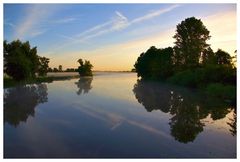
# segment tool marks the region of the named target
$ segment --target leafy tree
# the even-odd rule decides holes
[[[150,78],[151,76],[151,69],[152,71],[151,66],[152,62],[153,62],[158,50],[155,46],[153,46],[149,48],[146,52],[141,54],[138,58],[134,66],[138,74],[138,76],[141,76],[143,78]]]
[[[177,26],[176,34],[172,37],[176,39],[175,44],[174,50],[175,50],[174,62],[177,66],[179,68],[184,69],[193,67],[197,67],[199,64],[200,59],[202,52],[210,46],[206,42],[209,38],[210,40],[209,32],[200,19],[196,19],[195,17],[191,17],[186,19],[179,24]]]
[[[48,62],[49,64],[49,58],[43,57],[39,57],[39,63],[38,74],[41,76],[46,76],[47,73],[49,69]]]
[[[62,69],[62,65],[59,65],[59,67],[58,71],[60,72],[64,71]]]
[[[78,67],[78,71],[81,77],[82,76],[92,76],[92,69],[93,65],[89,62],[91,61],[85,60],[85,61],[84,63],[82,59],[79,59],[77,62],[81,65]]]
[[[134,66],[139,77],[140,76],[143,78],[156,78],[164,80],[165,79],[172,74],[173,62],[172,64],[173,49],[170,47],[162,49],[157,49],[156,47],[152,46],[147,51],[147,52],[141,54],[138,58]]]
[[[216,59],[215,54],[211,48],[211,47],[206,48],[208,49],[204,49],[203,53],[202,51],[202,56],[201,57],[202,63],[203,65],[216,64]]]
[[[73,68],[68,68],[67,67],[66,72],[75,72],[77,70]]]
[[[231,65],[232,61],[232,57],[226,52],[220,49],[218,49],[218,50],[215,54],[216,59],[216,63],[219,65]]]
[[[48,72],[53,72],[53,70],[50,66],[48,69]]]
[[[35,73],[37,72],[38,68],[38,61],[37,48],[35,47],[31,48],[29,42],[22,42],[19,40],[17,40],[10,43],[7,43],[7,41],[4,41],[4,72],[10,76],[15,80],[21,80],[35,77]]]
[[[53,72],[58,72],[59,70],[57,68],[53,68]]]

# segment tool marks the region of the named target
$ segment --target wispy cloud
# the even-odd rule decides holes
[[[99,24],[87,30],[80,33],[73,37],[71,37],[73,41],[66,44],[65,42],[64,48],[65,47],[71,44],[75,44],[81,42],[85,42],[90,39],[104,35],[110,33],[123,30],[130,26],[134,24],[143,22],[151,19],[167,12],[169,12],[176,8],[180,6],[181,5],[173,5],[167,8],[157,10],[153,12],[147,13],[147,14],[140,17],[134,19],[130,21],[129,19],[120,12],[119,11],[115,11],[115,13],[111,20],[105,22],[101,24]]]
[[[107,22],[100,24],[97,25],[83,32],[76,35],[76,37],[81,37],[91,33],[96,32],[104,28],[112,23],[112,21],[107,21]]]
[[[49,16],[53,11],[46,6],[34,4],[35,5],[29,5],[29,6],[26,10],[26,15],[27,15],[25,19],[23,20],[18,24],[17,23],[18,29],[17,27],[14,34],[14,38],[20,38],[18,39],[26,38],[34,36],[39,36],[39,35],[44,33],[42,29],[37,31],[36,26],[38,26],[42,19],[43,19]]]
[[[16,25],[12,23],[7,20],[5,20],[4,23],[4,25],[7,25],[13,28],[17,27],[16,26]]]
[[[29,37],[35,37],[43,34],[48,30],[36,30],[29,32]]]
[[[56,34],[59,36],[63,38],[67,39],[67,43],[66,41],[59,49],[59,46],[56,48],[53,49],[59,50],[66,47],[67,46],[78,43],[87,43],[87,40],[115,31],[121,30],[127,26],[128,24],[128,19],[120,13],[121,12],[116,11],[114,16],[112,19],[101,24],[99,24],[87,30],[80,33],[75,36],[68,36],[60,34]]]
[[[159,48],[163,48],[165,47],[172,46],[174,41],[173,37],[175,30],[175,28],[168,29],[170,30],[154,33],[146,37],[140,39],[136,39],[128,41],[115,44],[110,44],[106,46],[102,46],[99,48],[93,48],[90,50],[70,51],[64,52],[66,51],[61,51],[57,52],[58,56],[51,59],[50,66],[53,67],[58,66],[60,62],[64,62],[64,66],[67,67],[78,66],[76,61],[80,57],[84,58],[91,61],[94,65],[94,70],[127,70],[131,69],[139,54],[147,50],[151,46],[155,46]],[[66,60],[66,55],[72,58],[71,60]],[[117,62],[116,64],[112,64],[112,62]],[[49,57],[53,55],[52,53]]]
[[[112,22],[108,24],[110,25],[103,26],[97,30],[94,31],[96,32],[92,32],[88,35],[85,35],[87,36],[81,38],[81,40],[85,40],[106,34],[112,32],[121,30],[127,27],[128,25],[128,19],[119,12],[117,11],[116,10],[115,15],[110,22]]]
[[[67,36],[62,34],[57,34],[58,36],[68,40],[75,41],[76,41],[78,40],[72,37]]]
[[[56,24],[61,24],[73,22],[79,19],[75,18],[76,17],[67,17],[69,18],[64,18],[56,20],[52,20],[48,21],[49,23]]]
[[[107,21],[107,25],[101,25],[101,28],[96,28],[99,30],[90,31],[92,32],[90,33],[89,31],[89,35],[81,39],[88,39],[92,38],[105,34],[116,31],[122,30],[136,23],[138,23],[151,19],[167,12],[169,12],[174,9],[180,6],[181,5],[173,5],[169,7],[164,9],[160,9],[156,11],[152,12],[140,17],[134,19],[130,21],[129,21],[127,17],[126,17],[121,13],[118,11],[115,12],[115,16],[112,21],[108,22]],[[108,26],[109,25],[111,26]]]
[[[176,8],[180,6],[181,5],[173,5],[169,7],[164,9],[160,9],[156,11],[149,13],[141,17],[135,18],[135,19],[131,21],[131,24],[137,23],[141,23],[140,22],[148,20],[161,15],[167,12],[171,11]]]

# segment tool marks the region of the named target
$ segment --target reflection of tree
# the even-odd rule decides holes
[[[233,118],[229,118],[230,122],[226,123],[230,126],[229,132],[230,131],[233,136],[235,136],[237,132],[237,121],[236,108],[234,108],[233,114]]]
[[[171,129],[171,133],[174,138],[180,142],[186,143],[192,141],[196,138],[199,133],[203,131],[204,123],[200,120],[206,118],[210,113],[212,119],[215,120],[223,118],[230,112],[229,108],[226,104],[219,101],[220,100],[213,99],[190,90],[183,88],[176,87],[151,81],[138,80],[134,87],[133,91],[137,100],[145,107],[147,111],[151,112],[153,110],[160,110],[166,113],[171,113],[172,117],[169,124]]]
[[[4,91],[4,122],[6,122],[10,124],[16,126],[14,127],[18,126],[21,121],[27,122],[26,121],[29,115],[34,116],[35,110],[34,110],[37,105],[41,103],[47,102],[48,98],[47,97],[47,85],[45,84],[37,84],[35,85],[29,85],[19,86],[14,88],[10,88]]]
[[[188,107],[187,105],[185,106],[179,107],[177,111],[170,120],[171,122],[169,123],[171,128],[171,133],[175,138],[177,140],[180,142],[186,143],[194,140],[199,133],[203,131],[203,127],[204,125],[200,120],[200,118],[198,109],[197,105],[196,107]]]
[[[161,110],[161,111],[166,113],[169,112],[170,107],[169,100],[171,96],[170,92],[164,86],[160,86],[156,89],[157,84],[153,82],[146,82],[138,80],[137,84],[135,84],[133,91],[139,103],[140,103],[145,107],[148,112],[150,112],[154,110]]]
[[[89,92],[92,87],[91,85],[93,78],[94,77],[80,77],[79,81],[75,83],[77,85],[78,89],[77,94],[79,95],[84,94]]]

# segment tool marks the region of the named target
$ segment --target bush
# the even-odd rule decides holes
[[[228,85],[224,85],[220,83],[212,83],[214,84],[209,84],[206,88],[206,92],[210,95],[224,99],[232,101],[235,101],[236,99],[236,86]]]
[[[169,82],[175,84],[183,86],[192,87],[198,87],[198,83],[199,84],[201,79],[200,70],[187,70],[185,71],[179,72],[174,75],[168,79]]]

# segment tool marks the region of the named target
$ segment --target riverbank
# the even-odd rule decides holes
[[[42,77],[38,77],[34,78],[21,81],[16,81],[11,78],[7,77],[4,77],[4,88],[14,87],[15,86],[29,84],[42,83],[46,82],[44,83],[50,83],[57,80],[66,80],[70,79],[77,78],[80,76],[78,75],[79,76],[74,75],[60,76],[62,75],[57,76],[53,76],[49,75],[51,76]]]
[[[49,83],[58,80],[66,80],[75,78],[79,78],[80,77],[78,72],[51,72],[47,73],[47,76],[43,77],[38,77],[21,81],[16,81],[9,77],[10,76],[4,75],[4,88],[15,87],[13,86],[29,84],[40,83],[46,82]],[[124,73],[132,73],[130,72],[124,72],[126,71],[119,72],[107,71],[109,72],[99,71],[94,71],[93,74],[93,76],[103,75],[107,74]]]

